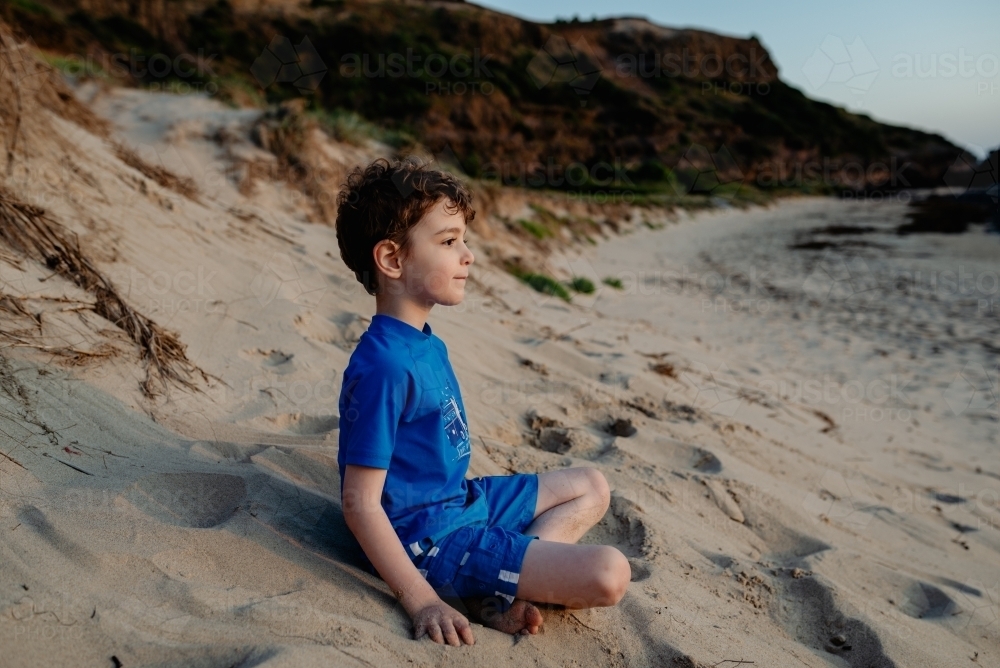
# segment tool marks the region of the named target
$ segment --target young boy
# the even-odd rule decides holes
[[[472,448],[464,404],[443,342],[435,336],[426,320],[434,304],[456,305],[462,302],[473,255],[464,240],[468,222],[474,218],[470,193],[454,177],[416,162],[379,160],[350,174],[338,198],[337,236],[342,258],[376,301],[376,312],[345,369],[340,400],[339,464],[345,520],[374,569],[390,587],[413,621],[415,639],[427,635],[436,643],[475,643],[468,619],[440,598],[462,599],[482,623],[508,633],[538,633],[542,614],[529,601],[562,604],[569,608],[615,605],[626,592],[631,573],[627,559],[612,546],[575,544],[608,509],[610,490],[602,473],[591,468],[465,479]]]

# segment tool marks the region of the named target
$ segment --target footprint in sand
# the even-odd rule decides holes
[[[296,412],[264,418],[277,428],[294,434],[311,435],[327,433],[339,426],[339,415],[328,415],[314,416]]]
[[[801,532],[787,524],[787,514],[780,501],[749,485],[733,480],[727,480],[725,486],[725,491],[732,495],[744,518],[743,524],[759,537],[764,544],[761,551],[774,561],[789,567],[802,566],[802,559],[830,549],[830,545]]]
[[[616,546],[631,562],[641,559],[647,559],[654,556],[656,549],[649,529],[641,518],[642,510],[637,504],[619,495],[612,494],[609,508],[602,519],[581,539],[580,543],[602,544]],[[647,578],[649,568],[644,567]],[[635,578],[635,567],[633,573]]]
[[[714,453],[701,447],[672,438],[661,436],[655,437],[655,443],[660,449],[659,453],[674,469],[682,471],[692,469],[701,473],[710,474],[719,474],[723,469],[722,463]]]
[[[594,459],[607,452],[609,445],[615,441],[613,437],[609,438],[605,435],[603,439],[600,434],[605,432],[599,428],[591,429],[587,427],[566,427],[558,419],[543,415],[539,415],[534,408],[525,413],[525,422],[531,431],[527,436],[528,443],[534,447],[544,451],[560,455],[570,453],[574,456],[589,459]]]
[[[141,478],[123,492],[122,496],[143,512],[167,524],[196,528],[208,528],[217,526],[231,517],[246,496],[246,485],[242,477],[231,475],[188,472],[152,474]]]
[[[856,618],[849,617],[841,611],[829,586],[812,576],[793,578],[773,580],[779,587],[781,598],[781,622],[793,637],[805,646],[839,656],[845,663],[853,668],[894,668],[897,664],[886,655],[878,634],[866,623]]]
[[[913,582],[905,591],[904,597],[899,607],[904,614],[917,619],[949,619],[959,610],[956,602],[943,591],[935,586],[922,582]]]
[[[695,448],[693,451],[693,462],[691,467],[703,473],[716,474],[722,471],[722,462],[711,452],[702,448]]]
[[[643,581],[649,578],[651,574],[649,567],[642,561],[631,558],[628,559],[631,570],[631,574],[630,581],[635,582]]]
[[[708,489],[717,506],[731,519],[742,524],[745,522],[745,517],[740,507],[733,496],[720,480],[715,478],[706,478],[701,481]]]

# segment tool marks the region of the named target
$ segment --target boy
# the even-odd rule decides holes
[[[612,546],[575,544],[606,512],[611,494],[603,474],[591,468],[465,479],[472,449],[464,405],[443,341],[434,335],[426,319],[434,304],[455,305],[462,301],[473,256],[464,240],[468,222],[474,218],[470,192],[452,176],[416,162],[378,159],[366,168],[352,171],[338,196],[337,236],[342,258],[376,301],[376,312],[345,369],[340,400],[339,464],[344,517],[374,570],[388,584],[413,621],[415,639],[427,635],[436,643],[475,643],[469,620],[440,597],[461,598],[484,624],[511,634],[537,633],[543,617],[530,601],[562,604],[571,608],[615,605],[625,593],[632,573],[626,557]]]

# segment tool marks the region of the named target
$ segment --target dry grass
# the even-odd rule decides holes
[[[251,135],[259,146],[277,157],[277,165],[271,174],[263,175],[271,180],[283,181],[302,192],[311,206],[309,217],[312,222],[333,224],[336,218],[336,194],[346,173],[345,167],[328,158],[315,144],[315,132],[322,132],[316,118],[304,113],[304,99],[299,98],[271,108],[258,119],[252,128]],[[252,181],[255,175],[251,173],[247,187],[252,189]]]
[[[674,364],[664,362],[658,363],[650,365],[650,370],[661,375],[669,377],[673,379],[677,379],[677,370]]]
[[[71,309],[92,311],[112,323],[139,347],[147,374],[140,387],[147,397],[155,396],[157,382],[165,391],[172,382],[198,392],[192,377],[198,373],[206,382],[210,376],[187,359],[185,349],[176,334],[168,331],[127,304],[110,282],[81,251],[76,235],[51,218],[43,209],[24,202],[6,184],[0,183],[0,241],[15,253],[42,264],[87,292],[93,297],[93,303],[76,303]],[[76,99],[59,72],[38,58],[29,44],[18,42],[6,24],[0,21],[0,132],[4,145],[5,163],[0,172],[10,175],[18,157],[54,135],[49,116],[55,115],[72,122],[98,136],[108,137],[108,125]],[[66,346],[43,345],[40,316],[27,309],[22,300],[3,295],[0,306],[7,322],[28,317],[33,326],[22,331],[2,330],[3,338],[16,345],[46,351],[73,362],[110,356],[115,352],[112,346],[98,346],[93,351]],[[144,162],[123,146],[117,152],[123,160],[160,184],[189,197],[198,193],[195,184]],[[0,258],[19,266],[20,259],[0,251]]]
[[[121,160],[158,184],[192,200],[196,202],[199,191],[194,179],[186,177],[180,177],[161,167],[147,163],[129,147],[115,141],[113,145],[116,154]]]
[[[14,250],[43,264],[51,270],[94,296],[93,311],[118,327],[138,346],[146,368],[146,379],[140,384],[146,397],[156,396],[154,380],[158,380],[164,391],[170,381],[194,391],[200,391],[191,378],[197,372],[206,382],[210,376],[187,359],[184,345],[175,334],[166,330],[128,305],[110,282],[81,252],[76,235],[48,217],[44,210],[21,201],[4,187],[0,185],[0,239]],[[5,303],[5,307],[20,310],[14,302]],[[93,354],[74,350],[70,354],[83,355]]]

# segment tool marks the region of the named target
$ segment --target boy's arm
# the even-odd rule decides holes
[[[445,642],[457,646],[464,642],[474,645],[474,637],[468,620],[456,610],[442,601],[435,591],[412,563],[381,505],[381,497],[388,470],[347,464],[343,484],[343,509],[346,522],[368,558],[413,620],[415,639],[427,633],[437,643]]]

